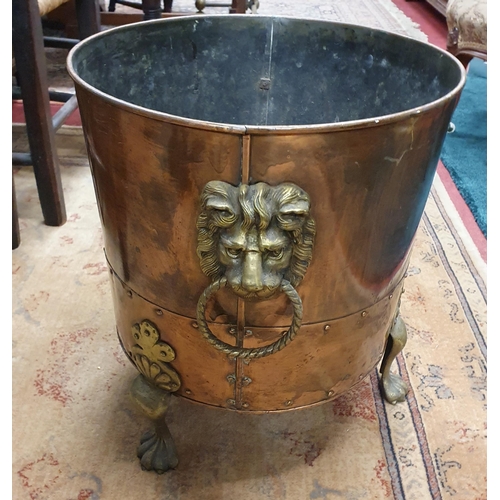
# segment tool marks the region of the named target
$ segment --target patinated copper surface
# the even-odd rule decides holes
[[[399,324],[398,305],[413,241],[432,182],[446,130],[464,82],[464,70],[449,54],[420,42],[365,28],[322,22],[234,15],[162,20],[113,30],[84,41],[69,57],[69,70],[75,81],[105,239],[105,251],[112,274],[117,330],[125,351],[134,359],[133,325],[151,322],[175,355],[167,364],[179,377],[180,387],[175,394],[206,404],[244,411],[280,411],[324,402],[350,389],[377,366],[387,348],[382,377],[391,393],[390,364],[406,341]],[[216,186],[231,199],[258,206],[264,197],[259,182],[272,194],[291,184],[307,198],[307,215],[314,224],[309,257],[299,259],[304,270],[294,282],[291,261],[284,258],[295,252],[295,237],[262,223],[263,210],[239,227],[227,225],[223,237],[212,228],[209,236],[219,250],[211,264],[200,263],[200,218],[206,209],[221,220],[237,216],[238,204],[225,205],[219,198],[207,206],[206,188]],[[262,286],[271,267],[279,278],[266,292]],[[248,350],[280,345],[254,360]],[[271,221],[279,217],[282,192],[274,202]],[[266,266],[273,259],[283,259],[286,265]],[[286,216],[303,217],[295,206]],[[272,237],[263,237],[269,226],[274,231]]]
[[[196,319],[175,314],[146,300],[122,282],[115,274],[111,273],[112,285],[118,332],[125,351],[132,359],[133,347],[137,342],[129,325],[140,323],[146,319],[154,323],[161,335],[161,339],[175,351],[177,357],[168,363],[181,377],[181,388],[175,394],[206,404],[233,409],[252,411],[286,410],[333,399],[359,382],[372,370],[382,357],[386,339],[396,312],[402,288],[402,281],[385,297],[372,306],[349,316],[308,324],[303,324],[296,338],[283,350],[261,359],[249,360],[233,359],[209,345],[199,332]],[[283,328],[261,327],[246,328],[244,346],[250,348],[258,348],[280,338]],[[235,323],[210,323],[210,327],[218,338],[225,342],[234,344],[237,327]],[[284,321],[290,323],[292,317],[285,317]]]

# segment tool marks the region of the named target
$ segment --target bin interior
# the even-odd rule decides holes
[[[71,56],[73,67],[77,75],[88,84],[103,92],[128,103],[177,116],[212,122],[242,125],[305,125],[348,121],[378,117],[419,107],[443,97],[460,83],[461,71],[452,58],[430,45],[408,38],[368,28],[325,22],[274,17],[225,15],[211,16],[203,15],[135,24],[101,33],[81,44]]]

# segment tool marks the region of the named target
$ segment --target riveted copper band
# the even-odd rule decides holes
[[[333,399],[358,383],[374,369],[381,359],[388,333],[396,313],[403,284],[401,280],[389,294],[373,305],[348,316],[315,323],[302,324],[299,335],[285,349],[265,358],[240,361],[245,373],[236,373],[236,361],[229,356],[209,346],[198,330],[196,318],[175,314],[147,300],[128,287],[111,271],[111,278],[118,333],[124,349],[128,353],[136,342],[132,335],[131,326],[145,320],[152,320],[161,334],[161,341],[168,343],[176,353],[176,357],[170,364],[182,381],[182,388],[175,394],[205,404],[244,411],[280,411],[306,406]],[[243,345],[248,348],[262,347],[279,338],[283,332],[283,328],[246,327]],[[208,321],[212,333],[225,342],[235,344],[236,322],[226,323]]]

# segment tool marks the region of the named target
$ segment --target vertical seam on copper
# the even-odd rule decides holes
[[[242,358],[237,357],[235,361],[235,405],[238,409],[242,409],[243,397],[243,382],[242,384],[244,367]],[[245,304],[244,299],[238,298],[237,301],[237,316],[236,339],[236,343],[237,347],[243,347],[245,332]]]
[[[250,176],[250,149],[251,135],[242,135],[242,164],[241,162],[242,175],[241,180],[242,184],[248,184]]]
[[[241,181],[242,184],[248,184],[250,177],[250,151],[251,135],[243,135],[242,138]],[[235,404],[238,409],[242,409],[243,397],[243,387],[244,367],[243,360],[238,357],[235,362],[235,375],[236,379],[235,384]],[[243,347],[245,335],[245,304],[244,299],[238,298],[237,301],[237,317],[236,340],[236,345],[239,347]]]

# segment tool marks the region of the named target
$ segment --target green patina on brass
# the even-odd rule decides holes
[[[406,327],[398,311],[389,334],[380,370],[381,374],[381,387],[383,396],[389,403],[394,404],[398,402],[403,402],[408,391],[408,386],[399,375],[394,374],[390,370],[391,365],[396,357],[403,349],[407,341],[407,334]]]
[[[221,181],[210,181],[205,187],[201,196],[201,212],[197,220],[198,238],[197,252],[203,272],[214,281],[225,276],[235,294],[244,299],[268,299],[279,290],[282,279],[289,281],[294,288],[300,283],[311,261],[315,232],[315,223],[310,214],[310,199],[306,192],[294,184],[284,183],[274,187],[262,182],[252,185],[243,184],[237,187]]]
[[[172,348],[166,343],[160,340],[160,335],[156,326],[148,320],[144,320],[139,323],[132,326],[132,331],[136,344],[131,348],[130,355],[140,373],[147,379],[160,388],[170,392],[174,392],[178,390],[181,384],[180,379],[177,372],[168,364],[175,359],[175,354]]]
[[[197,309],[197,319],[200,332],[215,347],[233,357],[250,358],[260,358],[281,350],[294,338],[300,328],[302,317],[302,303],[295,289],[302,279],[311,261],[315,232],[315,223],[310,214],[310,199],[306,192],[293,183],[284,183],[274,187],[262,182],[252,185],[242,184],[236,187],[221,181],[212,181],[206,184],[201,196],[201,211],[197,220],[198,238],[197,252],[202,270],[213,281],[200,297]],[[209,329],[205,319],[205,310],[208,299],[219,289],[227,285],[240,298],[253,301],[269,299],[280,291],[288,296],[294,308],[292,324],[286,334],[275,342],[262,348],[248,349],[232,346],[217,339]]]
[[[154,431],[149,431],[143,434],[140,441],[140,445],[137,451],[137,455],[140,459],[142,468],[146,470],[153,470],[160,474],[174,468],[178,465],[178,461],[176,449],[171,435],[165,420],[165,417],[170,399],[171,393],[160,389],[140,374],[134,380],[131,387],[131,394],[134,401],[147,417],[149,417],[154,423]]]
[[[178,461],[174,443],[166,423],[165,418],[171,394],[179,389],[181,384],[178,374],[169,364],[175,357],[175,352],[168,344],[160,340],[160,334],[156,325],[148,320],[144,320],[132,326],[132,333],[136,343],[131,349],[129,353],[140,373],[133,381],[131,391],[132,398],[146,416],[154,422],[154,431],[148,431],[142,436],[137,454],[141,461],[141,466],[146,470],[153,470],[158,473],[162,473],[177,466]]]

